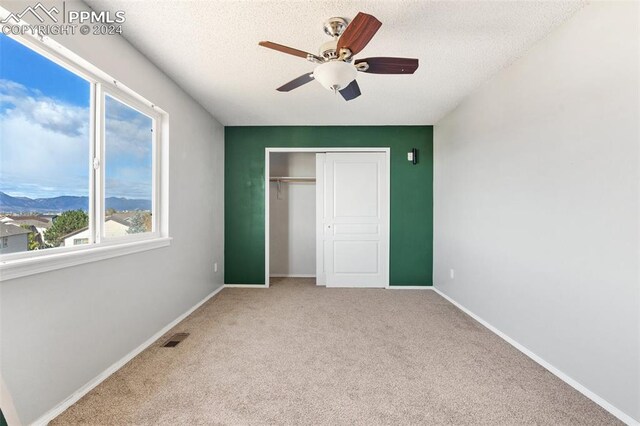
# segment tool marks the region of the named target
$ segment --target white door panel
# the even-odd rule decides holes
[[[333,197],[328,201],[333,208],[333,218],[354,218],[358,220],[365,218],[379,218],[379,201],[378,197],[379,185],[379,172],[377,163],[333,160],[333,173],[331,177],[333,182]],[[342,156],[351,154],[339,154]],[[352,154],[356,155],[367,155],[365,154]]]
[[[334,224],[333,229],[333,235],[339,236],[344,235],[379,235],[379,224],[374,224],[352,223],[350,224]]]
[[[378,252],[379,241],[337,241],[333,240],[333,247],[334,265],[333,272],[337,274],[377,274],[379,271],[378,267],[379,263]]]
[[[389,208],[389,174],[386,153],[361,152],[363,153],[337,153],[317,154],[317,180],[322,182],[317,186],[319,203],[324,205],[318,204],[318,239],[322,239],[322,255],[318,255],[318,271],[323,268],[322,281],[329,287],[384,287],[388,285]]]

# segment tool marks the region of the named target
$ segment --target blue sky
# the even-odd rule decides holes
[[[0,34],[0,190],[10,195],[34,198],[46,198],[64,195],[87,196],[89,192],[89,123],[90,83],[4,35]],[[106,196],[151,199],[151,119],[112,98],[106,97],[106,139],[105,178]]]
[[[106,179],[105,186],[105,196],[146,199],[151,200],[152,164],[152,120],[146,116],[111,97],[107,96],[105,100],[106,119],[105,128],[105,138],[106,142],[104,163]]]

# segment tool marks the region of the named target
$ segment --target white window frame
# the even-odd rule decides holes
[[[97,213],[95,235],[96,243],[105,242],[141,241],[161,237],[158,209],[158,201],[161,196],[158,183],[160,181],[159,168],[158,146],[161,139],[161,126],[157,125],[162,122],[162,116],[155,111],[155,109],[123,93],[115,93],[112,89],[97,85],[97,97],[99,104],[96,110],[96,122],[106,115],[105,101],[107,96],[152,119],[153,126],[152,131],[153,138],[152,147],[152,231],[138,234],[134,234],[118,237],[106,237],[104,228],[106,216],[106,209],[103,203],[105,199],[105,182],[106,146],[108,142],[105,135],[106,123],[100,121],[100,127],[96,130],[99,135],[96,139],[96,153],[95,157],[100,165],[96,174],[99,184],[95,186],[96,199],[95,206]]]
[[[90,129],[89,134],[90,154],[88,159],[89,175],[89,219],[90,243],[86,245],[53,248],[0,255],[0,281],[3,281],[110,258],[168,246],[171,240],[168,230],[168,205],[169,201],[168,168],[168,154],[169,150],[168,131],[169,115],[160,108],[88,62],[76,55],[48,37],[36,37],[28,34],[18,36],[6,35],[9,37],[87,81],[90,85]],[[104,125],[104,99],[107,94],[113,98],[152,118],[154,124],[153,133],[154,137],[153,141],[152,232],[135,234],[114,238],[103,237],[104,211],[103,205],[104,187],[104,169],[102,165],[105,150]]]

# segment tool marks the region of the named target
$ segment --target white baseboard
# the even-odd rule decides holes
[[[398,290],[435,290],[435,289],[432,285],[430,286],[417,286],[419,285],[413,286],[404,286],[388,285],[390,286],[386,287],[387,289]]]
[[[547,370],[588,398],[628,425],[636,426],[640,426],[639,422],[628,415],[569,376],[504,333],[438,289],[434,287],[434,291],[488,329]]]
[[[317,276],[314,274],[271,274],[270,277],[275,278],[314,278]]]
[[[128,362],[147,348],[207,301],[221,291],[226,286],[220,286],[191,308],[163,328],[135,349],[113,364],[93,379],[80,388],[69,397],[54,407],[32,423],[32,426],[45,426],[51,421],[79,400],[85,395],[114,373],[121,368]]]
[[[259,288],[264,289],[269,288],[267,285],[263,284],[225,284],[224,287],[227,288]]]
[[[435,290],[434,286],[392,286],[384,287],[385,289],[400,290]],[[268,286],[261,284],[225,284],[225,288],[262,288],[260,289],[268,288]],[[286,277],[306,277],[307,276],[295,275],[290,275]],[[285,277],[284,275],[270,275],[270,277]],[[361,287],[348,287],[351,288],[363,288]]]

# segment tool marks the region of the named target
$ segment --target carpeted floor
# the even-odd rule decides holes
[[[162,338],[54,420],[52,424],[146,425],[179,424],[491,424],[620,424],[611,415],[483,327],[432,291],[357,289],[328,289],[315,286],[311,280],[277,280],[269,290],[226,288],[168,333],[187,332],[191,335],[176,348],[162,348]]]

